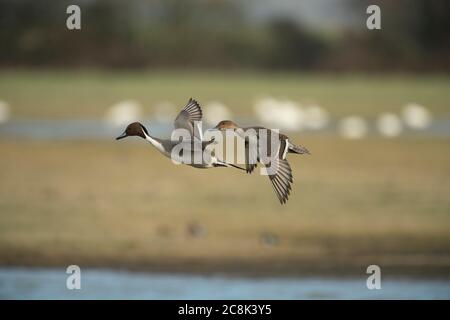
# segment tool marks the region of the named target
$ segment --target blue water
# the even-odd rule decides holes
[[[398,279],[381,279],[381,290],[367,290],[365,277],[349,279],[345,278],[253,278],[217,276],[203,276],[191,275],[139,273],[98,269],[81,270],[81,290],[67,290],[66,285],[66,280],[68,276],[63,268],[59,269],[0,268],[0,299],[7,299],[450,299],[450,280]]]
[[[48,140],[93,139],[91,138],[112,140],[123,132],[125,125],[121,126],[114,125],[105,121],[93,119],[53,120],[24,120],[17,119],[6,123],[0,124],[0,137]],[[435,119],[430,127],[425,130],[420,130],[416,131],[405,128],[401,136],[446,137],[450,137],[450,118]],[[143,121],[153,135],[164,137],[169,137],[173,128],[172,123],[162,123],[150,120]],[[337,123],[331,123],[329,127],[316,131],[302,131],[302,134],[310,135],[337,134]],[[369,135],[377,136],[373,121],[369,125]],[[239,119],[239,123],[243,125],[250,125],[256,123],[248,119]]]

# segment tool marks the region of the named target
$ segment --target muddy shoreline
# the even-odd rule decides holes
[[[67,259],[55,257],[51,259],[31,259],[24,257],[16,259],[9,259],[0,256],[0,267],[39,268],[65,268],[69,265],[76,264],[82,268],[106,269],[133,272],[186,274],[210,276],[220,275],[228,277],[265,278],[299,278],[303,277],[342,278],[354,278],[367,277],[366,269],[369,264],[326,262],[318,262],[289,259],[274,261],[251,259],[230,259],[216,260],[194,259],[175,259],[143,260],[137,259],[132,261],[115,258],[104,259],[82,258]],[[391,263],[380,264],[383,277],[401,278],[450,279],[450,267],[445,264],[434,263],[410,265]]]

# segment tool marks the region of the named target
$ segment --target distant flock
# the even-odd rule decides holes
[[[265,126],[292,132],[326,130],[333,127],[341,137],[348,139],[360,139],[367,136],[370,128],[369,121],[358,115],[349,115],[338,120],[333,123],[327,110],[318,104],[310,104],[304,105],[289,99],[279,99],[271,97],[266,97],[256,101],[253,105],[253,117],[249,116]],[[430,111],[425,107],[417,103],[409,103],[404,105],[399,114],[392,112],[382,112],[375,119],[371,119],[375,124],[376,131],[383,137],[392,138],[400,136],[405,129],[414,130],[426,130],[432,123],[432,116]],[[141,104],[135,100],[123,100],[111,106],[105,115],[105,120],[115,126],[120,126],[141,119],[143,115]],[[217,100],[209,102],[203,107],[204,119],[208,124],[212,125],[223,119],[231,119],[233,115],[229,108],[222,102]],[[177,108],[171,101],[160,101],[154,105],[153,119],[161,123],[170,123],[175,116]],[[0,100],[0,125],[6,123],[11,120],[12,116],[10,105],[5,101]]]
[[[289,99],[278,99],[269,97],[257,100],[253,105],[253,115],[243,120],[256,121],[265,126],[291,132],[310,132],[328,130],[334,130],[342,137],[346,139],[360,139],[366,137],[370,131],[370,122],[374,123],[376,131],[383,137],[390,138],[400,136],[405,129],[414,130],[426,130],[432,123],[432,114],[426,107],[416,103],[409,103],[404,105],[400,113],[388,112],[382,112],[374,119],[368,120],[358,115],[348,115],[333,122],[328,111],[318,104],[310,104],[304,105]],[[120,126],[142,118],[142,105],[135,100],[124,100],[112,106],[106,114],[105,119],[112,124]],[[231,110],[223,103],[216,100],[208,103],[203,107],[204,119],[207,124],[213,125],[223,119],[229,119],[233,117]],[[166,100],[155,104],[152,119],[162,123],[170,123],[176,114],[176,105]]]

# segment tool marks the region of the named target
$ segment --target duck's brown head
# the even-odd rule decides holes
[[[218,123],[214,129],[221,130],[233,129],[234,130],[239,128],[237,124],[232,121],[228,120],[223,120]]]
[[[146,128],[140,123],[139,122],[135,122],[130,124],[129,124],[123,134],[116,138],[116,140],[118,140],[131,136],[137,136],[141,137],[145,139],[148,134],[148,132]]]

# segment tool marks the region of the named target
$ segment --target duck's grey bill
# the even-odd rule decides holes
[[[124,131],[124,133],[116,138],[116,140],[119,140],[124,138],[128,136],[127,135]]]

